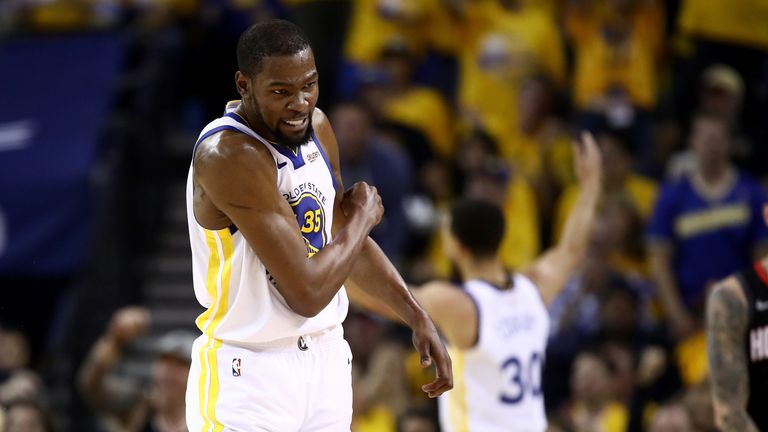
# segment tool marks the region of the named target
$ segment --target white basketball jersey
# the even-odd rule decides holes
[[[549,327],[548,313],[537,289],[526,276],[515,274],[512,288],[501,290],[482,280],[471,280],[464,284],[465,290],[474,301],[478,311],[478,340],[473,348],[466,350],[449,349],[453,361],[454,389],[439,398],[439,413],[443,432],[476,432],[544,431],[547,426],[541,385],[544,356]]]
[[[292,311],[278,290],[264,265],[235,226],[219,230],[208,230],[198,225],[193,212],[193,180],[194,170],[192,165],[188,175],[186,193],[188,225],[192,252],[193,282],[196,298],[207,310],[197,318],[196,323],[202,332],[213,338],[229,343],[242,345],[263,343],[313,333],[340,324],[347,315],[348,299],[343,286],[327,306],[316,317],[306,318]],[[244,120],[234,112],[239,104],[229,103],[224,116],[213,121],[204,128],[195,146],[212,135],[226,130],[238,132],[255,138],[270,150],[277,168],[277,183],[279,191],[296,215],[297,225],[305,241],[308,256],[312,256],[330,242],[336,184],[327,156],[314,133],[311,140],[294,151],[284,146],[271,143],[250,129]]]

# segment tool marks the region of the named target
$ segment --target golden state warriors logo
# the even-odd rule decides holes
[[[304,192],[294,201],[290,202],[295,215],[307,248],[307,253],[310,258],[326,245],[327,239],[326,240],[325,223],[326,219],[323,206],[318,198],[313,194],[309,192]]]

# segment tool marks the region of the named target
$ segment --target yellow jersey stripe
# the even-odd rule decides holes
[[[206,329],[216,306],[217,292],[217,283],[218,273],[220,266],[220,258],[219,251],[214,231],[205,230],[206,242],[209,249],[209,256],[208,269],[206,275],[206,283],[205,281],[206,290],[212,301],[211,305],[196,319],[196,325],[202,332],[206,333]]]
[[[219,394],[219,383],[217,353],[222,344],[221,340],[213,338],[213,334],[215,330],[221,322],[227,311],[229,300],[228,296],[231,276],[232,260],[234,250],[232,237],[229,229],[223,229],[216,232],[224,259],[222,264],[218,281],[221,295],[211,323],[208,327],[209,330],[208,334],[214,341],[213,345],[208,353],[208,364],[211,369],[208,401],[206,409],[208,416],[213,422],[213,432],[223,432],[223,425],[216,418],[215,410]]]
[[[204,346],[200,349],[199,358],[201,369],[200,375],[198,381],[199,414],[203,421],[203,429],[204,431],[210,428],[210,421],[207,417],[205,407],[207,403],[208,395],[207,387],[208,381],[208,374],[209,368],[207,365],[207,358],[206,353],[214,339],[209,339]]]
[[[464,353],[460,350],[451,350],[450,356],[453,360],[454,378],[454,387],[453,391],[448,393],[449,400],[450,420],[453,425],[454,432],[469,432],[469,422],[466,399],[466,384],[464,381]]]
[[[203,421],[203,431],[223,431],[223,425],[217,421],[215,414],[215,407],[218,399],[219,387],[217,352],[222,342],[214,337],[214,333],[226,314],[228,303],[228,295],[231,272],[231,263],[234,249],[231,234],[228,229],[215,231],[205,230],[206,242],[210,252],[209,264],[206,276],[206,290],[213,300],[211,305],[196,321],[197,326],[209,337],[208,341],[199,353],[201,368],[201,372],[198,384],[200,414]]]

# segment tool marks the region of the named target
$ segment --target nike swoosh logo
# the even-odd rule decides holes
[[[283,162],[281,163],[277,163],[277,168],[280,169],[287,165],[287,162]]]

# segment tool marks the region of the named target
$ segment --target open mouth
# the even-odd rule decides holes
[[[293,129],[300,129],[304,127],[307,123],[308,117],[304,117],[304,118],[292,120],[280,120],[283,124],[288,126]]]

